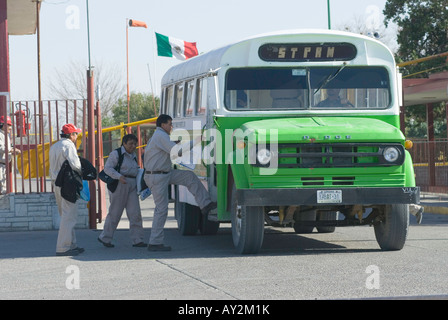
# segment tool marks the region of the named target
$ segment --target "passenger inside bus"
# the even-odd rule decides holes
[[[348,99],[342,98],[339,96],[340,90],[339,88],[328,88],[330,89],[326,89],[327,98],[324,100],[319,102],[316,106],[317,107],[354,107],[353,105]]]
[[[238,90],[237,93],[237,108],[246,108],[248,106],[247,95],[244,91],[245,90]]]

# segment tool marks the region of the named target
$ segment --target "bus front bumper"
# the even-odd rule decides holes
[[[237,192],[238,203],[242,205],[251,206],[279,206],[302,205],[317,206],[350,205],[361,204],[365,205],[404,204],[416,204],[420,203],[420,187],[414,187],[371,188],[362,187],[357,188],[311,188],[287,188],[265,189],[238,189]]]

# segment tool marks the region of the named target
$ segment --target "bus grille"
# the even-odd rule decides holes
[[[295,143],[291,144],[278,144],[278,153],[272,153],[278,157],[278,168],[329,168],[352,167],[370,167],[393,166],[402,165],[404,161],[404,149],[402,145],[397,143],[384,144],[364,143],[331,143],[327,144],[307,143]],[[395,147],[399,150],[400,156],[395,162],[389,162],[384,158],[383,153],[386,147]],[[270,164],[263,166],[257,162],[254,166],[261,167],[266,167]]]

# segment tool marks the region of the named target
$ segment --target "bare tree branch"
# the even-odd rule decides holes
[[[87,69],[82,62],[71,61],[65,68],[56,70],[56,76],[52,78],[48,81],[48,85],[50,92],[50,99],[66,100],[75,99],[87,99],[87,86],[86,75]],[[99,85],[101,93],[101,97],[100,101],[103,118],[112,116],[111,111],[114,104],[116,104],[119,98],[124,92],[124,85],[122,79],[122,71],[115,65],[108,65],[98,62],[94,68],[95,84],[95,89]]]

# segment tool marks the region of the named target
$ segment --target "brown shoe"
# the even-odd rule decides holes
[[[147,245],[147,244],[143,242],[140,242],[136,244],[133,244],[133,247],[146,247]]]
[[[70,250],[63,252],[56,252],[56,256],[77,256],[80,252],[76,249],[70,249]]]
[[[113,248],[115,246],[111,243],[106,242],[102,241],[98,236],[98,241],[104,245],[104,246],[109,248]]]

